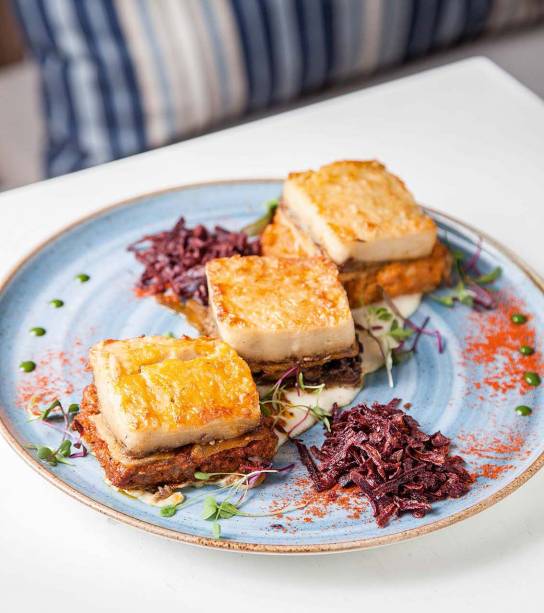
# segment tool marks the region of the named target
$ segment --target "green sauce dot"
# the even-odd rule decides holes
[[[525,372],[523,376],[526,383],[532,386],[536,386],[540,385],[541,381],[541,380],[540,376],[536,373],[527,371],[529,372]]]
[[[39,337],[43,336],[46,334],[46,330],[44,328],[40,327],[34,327],[29,330],[29,332],[33,335]]]
[[[523,405],[518,405],[515,410],[518,415],[524,416],[528,416],[532,414],[532,410],[529,406]]]
[[[525,356],[529,356],[533,354],[534,352],[535,351],[533,347],[526,345],[522,345],[519,350],[521,354]]]
[[[75,279],[81,282],[81,283],[85,283],[89,281],[90,280],[90,276],[88,274],[82,273],[75,276]]]
[[[64,302],[62,300],[58,299],[52,299],[49,303],[52,307],[56,308],[60,308],[64,306]]]
[[[518,325],[526,323],[527,319],[527,318],[524,314],[520,313],[515,313],[511,315],[511,320],[514,324]]]
[[[35,362],[31,361],[24,361],[19,364],[20,371],[21,370],[27,373],[31,372],[35,370],[36,366]]]

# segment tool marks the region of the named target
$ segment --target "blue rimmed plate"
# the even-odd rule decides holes
[[[31,442],[55,447],[59,434],[38,422],[29,422],[24,407],[35,399],[43,403],[59,395],[66,403],[79,402],[82,389],[92,378],[86,367],[87,348],[100,339],[132,337],[143,334],[196,334],[185,320],[148,299],[136,299],[132,289],[141,269],[125,247],[143,235],[171,227],[182,214],[190,226],[199,223],[239,228],[262,213],[262,203],[278,195],[282,185],[276,181],[238,181],[189,186],[117,205],[84,220],[53,237],[22,262],[0,288],[0,416],[2,433],[19,454],[47,479],[81,501],[120,520],[158,534],[198,545],[257,552],[330,552],[370,547],[406,539],[441,528],[487,508],[514,490],[536,472],[544,461],[544,415],[541,410],[542,387],[531,388],[523,382],[523,371],[540,369],[544,307],[541,281],[507,251],[488,238],[483,238],[480,264],[486,271],[500,265],[504,273],[498,282],[500,308],[492,312],[476,313],[460,305],[450,310],[426,298],[413,320],[422,321],[427,315],[446,340],[446,351],[439,355],[433,338],[423,337],[415,358],[396,368],[394,392],[388,388],[384,371],[370,375],[356,402],[389,401],[393,395],[401,398],[426,432],[440,430],[453,439],[454,451],[461,453],[477,479],[470,493],[463,498],[441,502],[423,520],[406,515],[383,529],[377,528],[366,505],[355,494],[313,495],[302,466],[281,477],[274,476],[252,494],[246,508],[249,513],[264,513],[287,504],[310,501],[306,509],[279,517],[233,518],[224,523],[222,540],[210,538],[210,524],[201,519],[200,505],[191,506],[170,518],[161,517],[157,509],[115,491],[104,482],[102,470],[92,456],[73,461],[73,465],[51,467],[38,461],[26,446]],[[442,234],[454,248],[472,254],[481,236],[463,224],[433,212]],[[275,460],[280,466],[297,460],[295,448],[287,443]],[[512,311],[523,311],[531,316],[527,325],[515,327],[510,321]],[[318,426],[303,436],[308,444],[319,444],[323,433]],[[534,343],[538,353],[524,358],[517,349],[523,343]],[[521,417],[513,410],[519,403],[534,407],[531,417]],[[32,373],[21,372],[17,366],[30,359],[38,365]],[[29,328],[43,326],[48,333],[40,338],[30,335]],[[64,307],[56,309],[48,304],[53,298],[64,300]],[[74,279],[81,272],[91,276],[86,284]]]

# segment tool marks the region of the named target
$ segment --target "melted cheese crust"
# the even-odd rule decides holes
[[[248,366],[231,347],[222,342],[202,337],[198,339],[174,339],[163,337],[143,337],[121,341],[105,340],[91,348],[90,357],[102,413],[112,433],[132,456],[141,456],[159,449],[170,449],[191,443],[236,437],[256,427],[260,418],[258,394]]]
[[[354,326],[346,294],[338,279],[338,271],[332,262],[319,258],[302,258],[288,259],[269,257],[248,256],[214,259],[206,264],[206,268],[211,308],[220,337],[234,347],[238,353],[246,359],[256,361],[280,361],[311,356],[324,356],[350,347],[355,341]]]
[[[432,219],[424,214],[402,181],[377,161],[341,161],[324,166],[317,171],[291,173],[285,183],[283,195],[286,206],[313,238],[338,265],[351,258],[362,261],[382,261],[422,257],[429,254],[436,239],[436,226]]]

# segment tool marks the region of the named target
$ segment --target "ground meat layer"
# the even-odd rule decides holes
[[[140,459],[131,458],[125,454],[122,448],[104,428],[95,386],[90,384],[84,391],[80,411],[74,421],[74,426],[80,433],[104,469],[107,478],[114,486],[126,489],[148,489],[167,484],[177,484],[193,480],[195,471],[210,472],[235,472],[245,465],[260,465],[271,460],[275,454],[277,443],[277,437],[272,428],[272,419],[263,417],[261,424],[254,430],[238,438],[206,445],[194,444],[184,446],[172,451],[158,452]]]
[[[398,261],[368,266],[364,269],[340,272],[340,279],[344,286],[351,306],[356,307],[382,300],[384,291],[389,297],[395,297],[406,294],[432,292],[450,277],[452,258],[448,249],[438,241],[429,256],[411,260]]]
[[[303,375],[305,382],[310,384],[351,385],[356,385],[360,384],[362,378],[361,355],[330,360],[322,364],[316,364],[312,366],[308,366],[301,365],[300,371]],[[271,365],[267,368],[252,366],[251,368],[253,376],[257,383],[268,383],[277,381],[288,369],[293,367],[293,363],[288,364],[286,363],[280,366],[276,364]],[[285,378],[283,382],[295,381],[295,373],[293,376]]]

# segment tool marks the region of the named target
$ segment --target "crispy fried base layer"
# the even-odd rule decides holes
[[[272,460],[276,450],[277,437],[272,428],[272,420],[264,417],[257,428],[243,436],[210,444],[190,444],[171,451],[154,453],[139,459],[131,458],[108,431],[102,419],[95,385],[90,385],[84,389],[80,411],[74,422],[74,426],[80,433],[95,455],[105,472],[107,478],[114,486],[126,489],[152,489],[160,485],[181,483],[194,480],[194,471],[211,472],[234,472],[247,463],[254,465]]]

